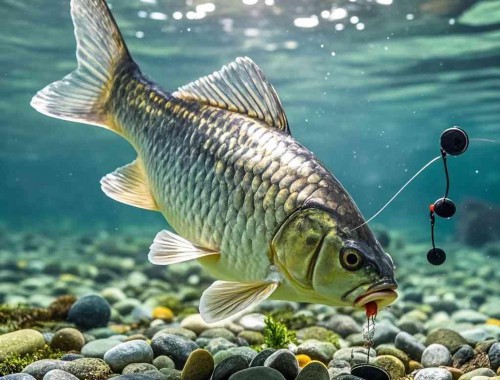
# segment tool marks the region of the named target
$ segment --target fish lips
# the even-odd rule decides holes
[[[347,301],[357,308],[361,308],[369,302],[376,302],[379,309],[385,308],[391,304],[397,299],[398,295],[396,291],[398,284],[393,280],[384,279],[370,285],[366,284],[360,286],[349,292],[343,296],[343,299]]]

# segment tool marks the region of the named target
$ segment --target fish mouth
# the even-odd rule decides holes
[[[398,295],[396,291],[397,287],[397,283],[393,281],[385,281],[378,282],[372,285],[367,289],[365,293],[357,297],[354,301],[353,306],[361,309],[365,305],[370,302],[376,302],[379,309],[389,306],[391,304],[397,299]]]

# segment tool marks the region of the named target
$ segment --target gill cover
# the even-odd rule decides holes
[[[275,262],[288,277],[301,287],[307,289],[313,288],[316,283],[323,283],[331,280],[331,270],[333,266],[333,260],[338,261],[338,252],[343,242],[335,235],[336,223],[330,214],[322,210],[310,208],[303,210],[299,210],[290,216],[280,228],[274,238],[272,244]],[[324,248],[325,242],[330,248],[327,253]],[[325,276],[329,278],[318,278]]]

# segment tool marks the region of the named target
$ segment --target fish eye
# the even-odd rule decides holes
[[[358,251],[354,249],[349,247],[350,248],[343,248],[340,253],[340,262],[343,267],[349,271],[353,271],[359,269],[362,265],[364,260],[362,254]]]

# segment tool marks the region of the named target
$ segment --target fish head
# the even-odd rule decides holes
[[[376,302],[379,310],[389,305],[397,298],[397,284],[394,278],[394,265],[391,257],[387,254],[369,231],[367,235],[368,226],[362,226],[365,230],[351,235],[339,229],[336,215],[326,210],[315,208],[308,208],[297,211],[288,218],[273,239],[272,249],[275,263],[285,278],[294,289],[300,300],[337,306],[346,305],[362,308],[369,302]],[[363,239],[365,235],[373,238]]]

